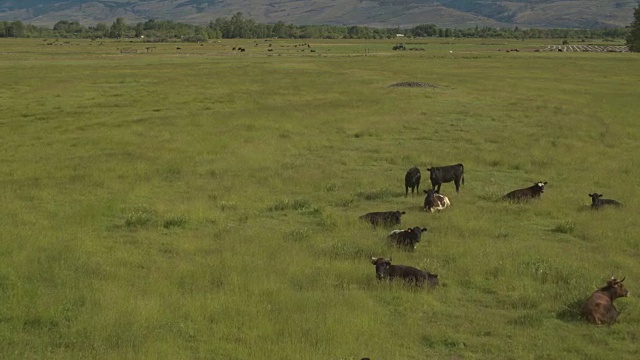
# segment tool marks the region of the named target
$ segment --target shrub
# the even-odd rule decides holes
[[[150,225],[156,221],[156,213],[151,209],[147,206],[142,204],[134,206],[125,219],[125,226],[129,228],[133,228],[144,227]]]
[[[181,215],[176,215],[178,216],[173,216],[168,218],[164,220],[163,224],[163,228],[167,229],[174,228],[184,228],[188,221],[188,217]]]

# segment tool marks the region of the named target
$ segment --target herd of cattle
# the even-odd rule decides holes
[[[612,277],[605,286],[593,292],[580,310],[580,315],[591,322],[599,325],[615,323],[619,312],[613,304],[614,299],[627,296],[628,292],[622,283],[625,279],[619,280]],[[464,165],[460,163],[453,165],[428,168],[430,176],[431,188],[422,191],[426,194],[424,201],[424,210],[430,212],[444,209],[450,205],[450,200],[439,192],[443,183],[454,182],[458,194],[460,190],[460,185],[464,183]],[[375,267],[377,280],[387,280],[402,279],[419,286],[426,284],[431,288],[439,285],[438,275],[408,265],[391,265],[392,260],[379,257],[372,257],[371,262]],[[408,251],[413,251],[420,240],[423,233],[427,232],[427,228],[416,226],[401,230],[392,230],[386,238],[395,245]],[[393,226],[400,225],[402,216],[405,211],[392,211],[370,212],[359,217],[374,226]],[[521,202],[540,197],[547,182],[539,181],[528,187],[510,191],[501,198],[513,202]],[[411,189],[412,196],[419,193],[421,174],[419,167],[412,167],[405,174],[405,198]],[[589,195],[592,200],[591,208],[596,210],[606,206],[622,207],[621,203],[615,200],[602,198],[602,194],[594,193]]]

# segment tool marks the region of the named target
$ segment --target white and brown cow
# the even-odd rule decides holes
[[[424,203],[424,209],[427,211],[432,212],[435,210],[442,210],[450,205],[449,199],[445,196],[440,194],[432,189],[427,190],[423,190],[426,195]]]

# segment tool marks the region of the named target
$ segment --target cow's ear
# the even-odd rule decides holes
[[[406,231],[410,233],[412,232],[412,229],[410,228],[409,227]]]
[[[432,170],[432,168],[428,168],[425,170],[430,171]]]
[[[374,265],[376,264],[377,260],[377,258],[372,257],[371,259],[371,263]]]
[[[603,197],[603,194],[598,194],[598,197]]]

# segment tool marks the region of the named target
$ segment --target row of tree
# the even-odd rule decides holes
[[[23,24],[21,21],[0,22],[0,37],[50,37],[73,38],[146,38],[150,41],[167,41],[173,39],[183,41],[206,41],[210,39],[229,38],[281,38],[304,39],[310,38],[323,39],[375,39],[394,38],[400,34],[407,37],[480,38],[505,38],[528,39],[551,38],[584,39],[628,38],[639,32],[638,9],[635,10],[635,22],[628,28],[587,29],[550,29],[536,28],[522,29],[516,26],[512,28],[476,27],[463,29],[453,28],[441,28],[433,24],[424,24],[405,29],[397,28],[375,28],[363,26],[315,25],[297,25],[280,22],[273,24],[261,24],[245,17],[239,12],[229,18],[218,18],[205,26],[188,24],[167,20],[150,20],[132,25],[126,24],[123,18],[118,18],[109,26],[103,23],[87,27],[75,21],[60,20],[51,28]]]

